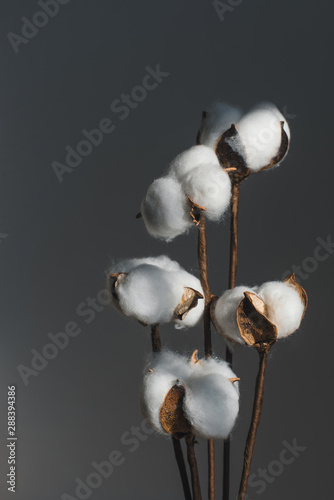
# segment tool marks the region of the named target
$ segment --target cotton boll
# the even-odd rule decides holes
[[[163,256],[124,260],[113,264],[108,272],[113,276],[108,277],[108,287],[114,306],[125,315],[131,317],[144,324],[160,324],[173,321],[181,328],[194,326],[202,318],[204,307],[204,301],[201,297],[203,292],[199,279],[184,270],[177,262],[173,261],[166,256]],[[176,317],[182,314],[183,320]],[[179,304],[183,306],[180,312]]]
[[[134,269],[122,279],[117,288],[117,295],[120,307],[124,314],[131,317],[145,324],[156,324],[169,322],[172,318],[174,309],[178,302],[178,298],[172,285],[171,274],[158,267],[144,264]]]
[[[198,166],[187,173],[182,180],[182,186],[184,191],[191,199],[195,203],[202,206],[207,210],[204,213],[205,217],[213,221],[218,221],[223,215],[229,205],[231,194],[231,182],[228,174],[217,164],[206,164]]]
[[[240,146],[238,141],[232,140],[230,144],[232,148],[244,156],[246,161],[247,166],[252,172],[256,172],[269,165],[271,161],[277,154],[281,145],[282,139],[281,125],[280,114],[276,107],[271,104],[265,103],[254,108],[241,119],[236,126],[242,145],[244,151],[240,151]],[[288,131],[288,125],[284,124],[285,130]]]
[[[230,433],[234,425],[239,409],[239,395],[233,383],[219,373],[212,373],[206,375],[194,376],[188,380],[186,387],[186,394],[184,402],[184,410],[193,428],[194,433],[199,436],[210,439],[219,439],[226,438]]]
[[[164,177],[154,181],[149,188],[141,206],[141,211],[147,230],[153,237],[170,241],[177,236],[189,230],[194,225],[190,216],[190,204],[181,187],[177,180],[172,177]]]
[[[229,340],[236,343],[243,344],[245,343],[240,334],[237,322],[237,309],[244,297],[244,292],[247,291],[256,293],[256,287],[238,286],[233,289],[225,291],[223,295],[218,299],[213,308],[213,318],[214,324],[220,333]]]
[[[210,165],[210,164],[219,166],[219,162],[217,157],[214,151],[210,148],[203,145],[193,146],[193,147],[178,155],[173,161],[170,166],[169,170],[170,174],[175,176],[178,181],[182,182],[186,175],[190,172],[195,168],[201,165]]]
[[[258,290],[258,296],[264,301],[266,308],[266,315],[270,321],[277,326],[278,338],[283,338],[293,333],[299,328],[304,312],[305,305],[302,300],[297,290],[292,286],[286,283],[278,282],[269,282],[262,285]]]
[[[212,107],[202,124],[199,136],[200,143],[209,147],[215,149],[218,141],[222,134],[231,127],[232,124],[236,124],[240,120],[242,113],[240,109],[225,103],[216,102]]]

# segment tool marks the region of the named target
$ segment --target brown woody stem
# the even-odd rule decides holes
[[[269,349],[264,349],[259,351],[260,360],[258,373],[256,381],[254,401],[251,424],[250,427],[246,442],[244,454],[244,462],[238,497],[238,500],[244,500],[246,495],[248,481],[255,442],[257,430],[260,422],[264,393],[264,383]]]
[[[192,500],[191,490],[190,487],[184,458],[180,440],[173,437],[172,438],[175,456],[178,466],[182,483],[184,494],[185,500]]]
[[[195,443],[195,437],[192,433],[186,437],[187,449],[187,458],[191,473],[191,477],[193,496],[193,500],[202,500],[201,490],[200,485],[198,470],[194,447]]]
[[[238,258],[238,213],[241,182],[242,181],[232,178],[231,216],[230,225],[230,253],[229,276],[229,281],[228,285],[230,290],[236,286],[236,278]],[[223,462],[223,500],[229,500],[230,482],[230,439],[228,438],[224,441]],[[233,355],[231,350],[226,345],[226,353],[225,358],[232,368],[233,359]]]
[[[162,346],[160,337],[159,326],[158,324],[151,326],[151,336],[152,346],[152,350],[154,353],[159,352],[162,350]]]
[[[211,325],[210,312],[211,295],[208,278],[207,246],[206,227],[204,216],[202,212],[200,215],[198,229],[199,233],[198,238],[198,259],[200,271],[200,279],[204,294],[205,305],[204,310],[204,349],[206,358],[210,358],[212,354]],[[215,467],[214,444],[214,440],[211,438],[208,442],[208,496],[209,500],[215,500]]]

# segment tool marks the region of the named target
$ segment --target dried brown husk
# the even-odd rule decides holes
[[[161,407],[159,414],[160,422],[164,430],[175,437],[179,438],[191,431],[191,425],[184,412],[183,407],[183,403],[185,395],[185,388],[181,384],[177,383],[169,390]]]
[[[302,318],[305,316],[306,311],[308,304],[308,297],[306,292],[304,288],[296,281],[295,275],[296,274],[292,273],[284,280],[284,283],[291,285],[295,288],[299,295],[304,305],[304,310]]]
[[[203,295],[198,291],[190,287],[185,287],[184,292],[181,299],[179,303],[176,307],[174,311],[173,318],[176,319],[183,320],[191,310],[197,306],[199,299],[203,299]]]
[[[238,307],[237,312],[237,322],[240,334],[246,344],[261,350],[264,348],[269,348],[277,341],[277,327],[270,321],[266,315],[266,307],[262,299],[259,298],[256,294],[249,292],[244,292],[245,296]]]

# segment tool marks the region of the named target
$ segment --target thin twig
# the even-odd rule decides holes
[[[207,246],[206,227],[204,215],[201,212],[198,227],[199,232],[198,239],[198,259],[200,271],[200,279],[204,294],[205,305],[204,310],[204,343],[205,357],[209,359],[212,355],[211,323],[210,311],[211,295],[208,278]],[[214,440],[210,439],[208,442],[208,496],[209,500],[215,500],[215,465],[214,444]]]
[[[191,490],[190,487],[187,472],[184,458],[180,440],[173,437],[172,438],[175,456],[178,466],[182,483],[184,494],[185,500],[192,500]]]
[[[193,495],[193,500],[202,500],[201,490],[200,485],[198,470],[194,447],[195,442],[195,438],[193,434],[191,434],[186,437],[187,449],[187,455],[189,466],[190,466]]]
[[[241,181],[232,179],[231,217],[230,224],[230,254],[229,277],[229,289],[235,288],[236,283],[236,278],[238,258],[238,217],[239,201]],[[224,441],[223,462],[223,500],[229,500],[230,482],[230,439],[228,438]],[[233,358],[232,352],[227,345],[225,358],[232,368]]]
[[[161,352],[162,348],[162,346],[159,329],[159,325],[157,324],[151,326],[151,336],[152,346],[152,350],[154,353],[159,352]]]
[[[211,296],[208,279],[207,247],[206,227],[204,215],[201,212],[198,228],[198,260],[200,272],[200,279],[204,294],[205,305],[204,314],[204,342],[205,356],[208,358],[212,356],[211,326],[210,323],[210,308]]]
[[[255,443],[256,435],[260,420],[264,395],[264,384],[268,355],[268,350],[263,350],[259,351],[260,358],[259,369],[256,381],[254,401],[251,424],[247,438],[244,454],[244,462],[238,497],[238,500],[244,500],[245,498],[250,470],[252,457]]]

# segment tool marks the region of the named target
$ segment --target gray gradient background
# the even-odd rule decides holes
[[[91,461],[105,461],[112,450],[119,449],[126,460],[90,497],[95,500],[116,499],[170,500],[183,498],[169,440],[151,436],[133,453],[119,441],[122,434],[141,421],[138,392],[143,363],[150,346],[148,331],[107,307],[89,324],[76,315],[76,307],[104,287],[104,273],[111,257],[157,255],[165,252],[196,273],[196,230],[168,245],[151,239],[135,216],[150,181],[160,174],[174,156],[194,143],[202,110],[217,98],[247,107],[267,98],[295,117],[290,120],[293,138],[289,156],[279,169],[252,177],[243,185],[240,212],[240,262],[237,282],[253,284],[278,278],[313,254],[318,238],[333,234],[332,201],[334,176],[330,159],[332,115],[328,105],[332,95],[330,51],[333,9],[326,1],[244,1],[221,22],[210,1],[135,2],[70,1],[16,56],[6,37],[9,31],[20,33],[22,15],[30,18],[38,10],[37,1],[18,0],[1,4],[1,61],[0,122],[1,132],[0,233],[9,234],[0,244],[1,289],[0,498],[13,498],[6,491],[6,385],[18,384],[18,500],[57,500],[65,492],[74,496],[75,477],[85,478],[92,470]],[[331,496],[333,419],[332,390],[333,365],[332,304],[333,255],[301,282],[309,294],[310,305],[300,333],[276,346],[270,358],[263,415],[253,463],[253,472],[278,458],[285,440],[308,447],[260,496],[251,488],[250,499],[290,500],[322,498]],[[241,471],[242,452],[249,421],[257,361],[256,354],[244,348],[235,357],[235,370],[242,380],[241,413],[233,435],[232,496],[234,500]],[[54,160],[63,162],[67,145],[75,146],[82,138],[81,129],[93,129],[104,116],[112,118],[117,127],[60,185],[50,165]],[[42,350],[49,332],[57,333],[70,320],[78,321],[83,331],[25,388],[16,368],[19,363],[29,366],[32,349]],[[122,122],[110,109],[110,103],[142,82],[146,65],[157,66],[171,74]],[[219,226],[210,224],[208,234],[211,291],[219,293],[226,288],[228,269],[228,219]],[[163,344],[188,352],[203,345],[201,327],[182,333],[168,326],[162,329]],[[206,490],[205,442],[201,441],[198,449],[203,485]],[[212,334],[216,355],[224,353],[224,343],[217,333]],[[217,447],[217,475],[221,468],[221,443]],[[220,499],[221,480],[216,487]]]

